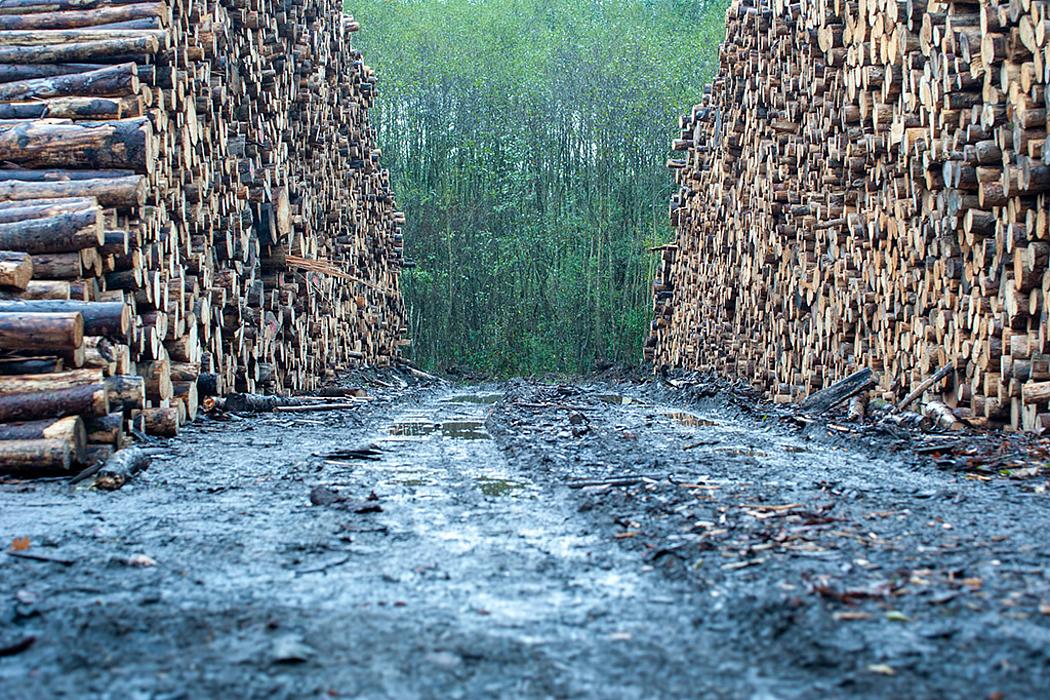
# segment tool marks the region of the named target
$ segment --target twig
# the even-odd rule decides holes
[[[17,655],[27,650],[32,647],[36,640],[35,636],[30,635],[12,644],[0,647],[0,657],[5,657]]]
[[[929,454],[951,450],[964,443],[961,439],[953,441],[939,444],[929,445],[918,447],[913,450],[916,454]]]
[[[343,565],[351,560],[351,556],[349,555],[335,561],[325,563],[311,568],[299,570],[295,571],[296,575],[302,575],[312,573],[324,572],[332,568]]]
[[[404,368],[412,375],[420,379],[424,379],[430,381],[441,381],[439,377],[423,371],[408,365],[403,365]]]
[[[517,401],[513,405],[524,408],[537,409],[567,410],[581,412],[598,410],[594,406],[580,406],[564,404],[538,403],[534,403]]]
[[[313,404],[294,406],[276,406],[273,412],[310,412],[315,411],[338,410],[353,409],[358,407],[359,403],[326,403],[324,404]]]
[[[92,465],[84,469],[70,480],[70,485],[75,485],[97,474],[105,464],[101,459]]]
[[[25,551],[19,551],[8,549],[5,553],[12,557],[49,563],[59,564],[65,566],[71,566],[77,562],[73,560]]]
[[[638,475],[636,476],[627,476],[611,477],[607,479],[576,481],[568,483],[568,487],[574,489],[597,486],[623,486],[636,484],[645,481],[656,481],[664,477],[661,475]]]

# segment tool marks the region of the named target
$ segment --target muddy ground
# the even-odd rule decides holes
[[[47,561],[0,554],[0,698],[123,698],[577,698],[1050,697],[1050,507],[1044,478],[977,480],[872,437],[842,434],[818,423],[803,429],[722,395],[703,399],[658,385],[599,382],[571,385],[518,381],[499,385],[368,387],[377,400],[352,411],[267,415],[203,421],[169,444],[171,452],[117,493],[70,487],[65,481],[0,484],[0,538]]]

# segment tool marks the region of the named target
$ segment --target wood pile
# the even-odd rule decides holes
[[[398,285],[402,223],[367,115],[376,95],[375,75],[348,41],[357,24],[332,0],[0,0],[0,468],[28,471],[61,470],[105,456],[126,444],[133,430],[170,436],[195,416],[202,396],[238,392],[283,393],[311,390],[342,368],[357,364],[390,365],[404,343],[404,311]]]
[[[699,104],[681,121],[681,135],[672,146],[685,157],[669,160],[679,187],[670,207],[677,240],[665,247],[654,287],[655,315],[645,354],[657,364],[707,370],[751,380],[777,401],[795,401],[865,366],[876,371],[881,399],[898,400],[943,367],[952,370],[923,391],[923,408],[947,425],[957,421],[1035,431],[1050,428],[1050,272],[1048,108],[1050,72],[1050,2],[1015,0],[1005,4],[916,0],[804,0],[798,3],[735,0],[729,8],[718,73]]]

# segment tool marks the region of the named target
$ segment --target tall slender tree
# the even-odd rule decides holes
[[[427,366],[464,364],[503,374],[548,371],[583,372],[602,361],[637,363],[649,319],[651,263],[647,248],[670,237],[665,215],[671,182],[663,166],[679,115],[697,100],[717,58],[726,0],[357,0],[349,8],[364,26],[356,38],[380,73],[379,139],[407,217],[406,251],[418,265],[403,276],[410,309],[415,358]]]

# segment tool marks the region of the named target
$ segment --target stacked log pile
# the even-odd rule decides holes
[[[670,207],[677,240],[662,249],[662,263],[654,285],[655,315],[645,354],[658,364],[709,370],[753,381],[777,401],[795,401],[866,365],[876,371],[884,399],[898,400],[942,367],[952,371],[924,392],[925,409],[939,417],[1037,431],[1050,427],[1050,341],[1047,318],[1050,301],[1048,194],[1050,190],[1050,149],[1046,149],[1050,69],[1050,2],[1014,0],[1006,4],[915,0],[804,0],[799,3],[735,0],[729,9],[718,74],[699,104],[683,120],[674,148],[686,154],[669,162],[679,186]]]
[[[340,369],[360,363],[389,365],[403,344],[404,312],[398,286],[403,216],[398,212],[367,115],[376,95],[374,74],[348,42],[357,25],[334,0],[159,0],[0,0],[0,466],[29,470],[68,468],[121,448],[135,429],[170,436],[195,416],[200,397],[229,391],[283,393],[311,390]]]

